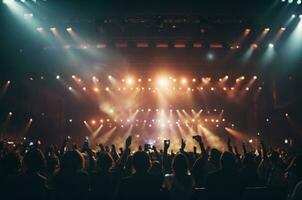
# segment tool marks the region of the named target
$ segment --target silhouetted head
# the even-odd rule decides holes
[[[279,159],[279,153],[276,151],[272,151],[269,157],[270,161],[273,163],[277,163]]]
[[[59,164],[59,158],[54,154],[51,155],[46,157],[47,168],[49,173],[51,173],[55,172],[55,171],[59,166],[60,162]]]
[[[248,153],[244,156],[243,161],[243,165],[246,166],[254,166],[255,165],[254,154],[250,153]]]
[[[149,169],[150,174],[161,174],[162,172],[162,170],[161,165],[159,161],[153,161],[151,165],[150,171]]]
[[[219,162],[221,156],[221,152],[219,150],[215,148],[213,148],[212,150],[211,148],[210,155],[210,160],[211,160],[215,162]]]
[[[98,154],[97,161],[97,166],[102,170],[107,171],[112,167],[113,161],[113,160],[110,154],[105,152],[102,152]]]
[[[182,154],[177,154],[173,159],[172,163],[172,167],[173,171],[176,175],[187,175],[188,171],[188,161],[186,156]]]
[[[77,171],[83,169],[84,165],[84,160],[82,154],[77,150],[72,150],[74,151],[69,151],[64,154],[61,160],[61,170],[64,171]]]
[[[220,164],[222,169],[227,170],[233,170],[235,167],[235,159],[233,154],[229,152],[224,152],[221,157],[220,160]]]
[[[19,154],[14,151],[13,151],[11,152],[10,152],[4,156],[3,161],[3,168],[5,172],[10,173],[15,173],[19,171],[21,166],[21,160]]]
[[[34,148],[35,149],[30,149],[25,155],[23,160],[25,165],[26,166],[28,171],[37,172],[43,170],[45,167],[45,159],[44,155],[41,150]]]
[[[140,173],[141,172],[147,172],[150,166],[150,160],[149,156],[146,152],[142,151],[138,151],[136,152],[135,152],[132,159],[132,163],[133,167],[136,171],[136,172]]]

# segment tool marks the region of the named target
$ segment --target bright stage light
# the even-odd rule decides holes
[[[287,29],[285,27],[280,27],[282,28],[279,30],[284,31]]]
[[[299,6],[302,2],[301,0],[297,0],[297,3]]]
[[[33,119],[31,118],[28,120],[31,122],[33,122]]]
[[[293,0],[288,0],[288,3],[293,3]]]
[[[129,85],[133,85],[134,81],[132,77],[131,79],[130,77],[126,79],[126,84]]]
[[[69,90],[71,91],[73,88],[72,87],[68,87]]]
[[[208,61],[209,60],[213,60],[214,58],[214,54],[212,53],[208,53],[207,56]]]
[[[56,77],[57,80],[61,78],[60,77],[58,74]]]
[[[187,84],[187,79],[186,78],[182,78],[181,81],[182,84],[185,85]]]
[[[71,123],[73,120],[71,119],[67,120]]]
[[[167,87],[169,84],[169,80],[165,77],[160,77],[157,82],[157,85],[160,87]]]
[[[258,47],[258,45],[256,44],[251,44],[251,48],[253,49],[257,49]]]
[[[285,139],[284,142],[286,144],[288,144],[288,139]]]
[[[56,28],[55,27],[51,27],[50,30],[54,32],[55,30],[56,32]]]
[[[253,140],[251,139],[250,138],[249,143],[253,143]]]
[[[252,78],[256,80],[257,78],[257,76],[255,76]]]
[[[3,0],[3,2],[2,0],[3,4],[7,4],[14,3],[14,0]]]
[[[106,87],[105,90],[108,91],[110,90],[109,87]]]
[[[196,82],[196,79],[194,78],[193,77],[192,82]]]
[[[35,29],[39,32],[43,32],[44,29],[42,27],[38,27]]]
[[[287,117],[290,115],[287,113],[284,115]]]
[[[91,124],[94,125],[96,124],[96,121],[95,120],[91,120]]]
[[[264,30],[265,32],[269,32],[270,30],[270,28],[265,28]]]
[[[65,29],[69,32],[73,31],[72,30],[72,29],[73,28],[69,27]]]
[[[97,93],[99,92],[99,88],[98,87],[94,87],[93,90],[96,94]]]
[[[9,116],[12,116],[14,114],[11,112],[9,112]]]
[[[273,48],[274,46],[274,44],[270,43],[269,42],[269,46],[268,44],[269,48]]]
[[[111,80],[112,78],[111,74],[110,76],[109,74],[108,79]]]
[[[86,87],[81,88],[84,90],[82,91],[86,91]]]

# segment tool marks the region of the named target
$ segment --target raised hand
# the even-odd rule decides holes
[[[128,136],[126,140],[126,149],[127,149],[131,146],[132,140],[132,136]]]
[[[184,140],[182,138],[181,141],[181,150],[184,150],[186,146],[186,144]]]
[[[168,150],[170,146],[170,141],[168,140],[164,140],[164,150]]]
[[[202,137],[200,135],[196,135],[192,137],[194,138],[193,139],[199,143],[202,143]]]

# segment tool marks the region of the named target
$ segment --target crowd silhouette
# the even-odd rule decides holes
[[[278,149],[268,149],[262,141],[260,149],[248,151],[243,143],[242,148],[242,153],[232,144],[230,138],[227,143],[228,150],[223,152],[218,149],[205,147],[201,136],[197,135],[193,137],[198,147],[189,147],[195,151],[186,151],[186,142],[182,139],[178,153],[170,152],[170,140],[163,141],[163,150],[159,150],[154,146],[146,145],[135,150],[132,144],[132,139],[130,135],[125,142],[124,147],[117,150],[114,144],[110,147],[99,144],[97,150],[91,149],[86,139],[81,149],[76,145],[71,145],[69,139],[65,140],[60,148],[54,145],[48,147],[42,151],[38,143],[33,145],[25,143],[10,146],[1,141],[0,148],[0,199],[63,199],[79,199],[83,200],[94,199],[123,200],[150,199],[154,200],[163,199],[167,200],[171,199],[198,200],[206,199],[210,200],[227,199],[239,200],[244,199],[261,199],[302,200],[302,158],[300,154]]]

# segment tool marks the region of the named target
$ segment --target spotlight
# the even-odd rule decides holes
[[[270,30],[270,28],[265,28],[265,32],[271,31]]]
[[[207,56],[208,61],[209,60],[213,60],[214,58],[214,54],[212,53],[208,53]]]
[[[169,80],[168,79],[164,77],[160,77],[158,80],[158,86],[161,87],[167,87],[169,84]]]
[[[290,115],[287,113],[284,115],[287,117]]]
[[[110,76],[109,74],[108,79],[111,80],[112,78],[111,74]]]
[[[68,88],[71,92],[72,88],[72,87],[68,87]]]
[[[82,91],[86,91],[86,87],[81,88],[84,90]]]
[[[65,29],[69,32],[73,31],[72,30],[72,29],[73,28],[69,27]]]
[[[249,143],[253,143],[253,140],[251,139],[250,138]]]
[[[192,82],[196,82],[196,79],[194,78],[193,77]]]
[[[31,118],[28,120],[31,122],[33,122],[33,119]]]
[[[96,124],[96,121],[95,120],[91,120],[91,124],[94,125]]]
[[[286,144],[288,144],[288,139],[285,139],[284,142]]]
[[[108,91],[110,90],[109,87],[106,87],[105,90]]]
[[[7,84],[10,84],[12,82],[9,80],[8,79]]]
[[[9,116],[12,116],[14,114],[11,112],[9,112]]]
[[[268,44],[269,48],[273,48],[274,46],[274,44],[270,43],[269,42],[269,46]]]
[[[299,6],[302,2],[301,0],[298,0],[297,3]]]
[[[287,29],[285,27],[280,27],[282,28],[279,30],[284,31]]]
[[[99,88],[98,87],[94,87],[94,89],[93,89],[95,93],[98,93],[99,92]]]
[[[3,4],[9,4],[14,2],[14,0],[3,0]]]
[[[252,78],[256,80],[257,78],[257,76],[255,76]]]
[[[133,85],[134,81],[132,78],[127,78],[126,82],[128,86],[129,85]]]
[[[258,45],[256,44],[251,44],[251,48],[256,49],[258,48]]]
[[[299,15],[300,20],[302,20],[302,15]]]
[[[187,79],[183,78],[182,80],[181,78],[181,83],[184,85],[188,84],[187,83]]]
[[[70,124],[73,120],[71,119],[69,119]]]
[[[57,80],[61,78],[60,77],[58,74],[56,77]]]
[[[56,31],[56,28],[55,27],[51,27],[50,30],[52,31]]]
[[[295,13],[294,15],[293,13],[291,16],[292,19],[296,17]]]
[[[35,29],[39,32],[43,32],[43,28],[42,27],[38,27]]]

